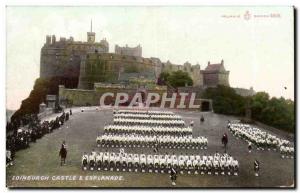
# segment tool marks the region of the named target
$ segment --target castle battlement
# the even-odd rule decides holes
[[[118,46],[120,45],[115,45],[115,52],[116,54],[125,55],[140,57],[142,57],[142,47],[139,45],[135,47],[128,47],[127,43],[125,47]]]
[[[149,58],[142,57],[142,48],[140,44],[134,47],[115,45],[115,53],[109,53],[109,42],[104,38],[97,42],[95,41],[96,33],[92,31],[92,22],[91,28],[87,35],[87,41],[75,41],[71,35],[69,38],[61,37],[57,40],[56,35],[47,35],[45,43],[41,50],[40,73],[40,77],[59,77],[71,81],[74,86],[85,89],[92,89],[95,82],[115,82],[127,80],[129,76],[133,76],[137,77],[137,74],[144,74],[152,80],[158,79],[162,72],[172,72],[180,70],[188,73],[193,80],[194,86],[203,87],[214,87],[218,85],[225,85],[229,86],[229,71],[225,70],[223,59],[220,64],[212,64],[208,63],[207,67],[203,71],[198,63],[194,65],[187,61],[182,64],[174,64],[169,61],[163,62],[158,58],[153,57]]]

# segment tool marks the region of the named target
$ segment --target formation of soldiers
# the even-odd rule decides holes
[[[114,118],[114,124],[119,125],[142,125],[159,126],[170,126],[183,127],[185,126],[185,122],[182,120],[169,120],[171,119],[165,120],[158,120],[146,119],[128,118],[123,118],[117,117],[119,118]]]
[[[108,125],[104,127],[104,129],[105,133],[120,134],[120,133],[127,134],[134,132],[135,133],[144,135],[148,134],[152,134],[171,135],[179,135],[177,136],[186,135],[191,135],[192,133],[192,127],[179,127],[155,126],[147,126],[127,125]]]
[[[207,145],[208,141],[207,138],[202,136],[198,137],[194,137],[191,135],[176,136],[172,135],[145,135],[133,133],[129,134],[114,134],[108,133],[110,134],[104,133],[106,134],[98,136],[96,140],[99,147],[127,147],[150,147],[154,148],[157,144],[161,148],[165,148],[188,149],[207,149]]]
[[[105,126],[104,130],[104,134],[98,136],[96,140],[98,147],[114,147],[121,148],[125,147],[148,148],[154,148],[154,154],[148,154],[124,153],[123,149],[119,152],[99,152],[93,151],[90,153],[84,153],[82,157],[82,170],[118,171],[143,172],[169,173],[173,186],[177,178],[177,173],[227,175],[238,175],[238,171],[239,165],[238,161],[226,153],[222,154],[218,153],[211,155],[190,154],[180,155],[164,153],[160,153],[159,149],[163,148],[170,149],[172,148],[177,149],[183,148],[188,149],[207,149],[208,139],[202,136],[196,137],[192,137],[192,131],[194,124],[191,122],[190,126],[186,126],[181,117],[169,111],[154,111],[132,110],[114,110],[113,115],[113,124]]]
[[[294,153],[294,149],[289,141],[284,139],[279,138],[275,136],[256,127],[252,127],[252,126],[248,124],[236,123],[232,123],[228,122],[228,128],[232,133],[235,137],[240,138],[246,141],[250,144],[248,148],[252,145],[256,146],[258,150],[270,150],[279,151],[282,155],[283,158],[293,158]]]
[[[133,109],[115,109],[113,112],[113,114],[135,114],[139,115],[143,114],[150,115],[175,115],[175,113],[171,111],[157,111],[153,110],[149,111],[150,110]]]
[[[141,119],[146,120],[144,119],[151,120],[181,120],[182,118],[181,116],[173,114],[131,114],[119,112],[117,113],[115,113],[114,116],[116,118],[123,118],[136,119]]]
[[[207,149],[207,144],[208,142],[206,137],[192,137],[192,127],[186,127],[181,117],[169,111],[151,111],[129,110],[114,110],[113,117],[114,124],[112,125],[105,126],[104,130],[104,134],[98,136],[96,140],[98,147],[134,147],[167,148],[204,149]],[[178,122],[183,123],[183,125],[179,126]],[[155,119],[151,119],[148,117],[155,117]],[[143,119],[147,117],[150,119]]]
[[[281,147],[280,145],[280,149],[281,157],[284,158],[289,158],[293,159],[294,157],[294,148],[295,147],[287,146],[282,145]]]
[[[115,125],[135,125],[144,126],[148,125],[153,126],[178,127],[184,127],[185,125],[184,121],[183,121],[181,116],[177,115],[172,112],[168,111],[151,111],[131,110],[114,110],[113,114],[114,122]]]
[[[136,154],[126,153],[122,150],[116,153],[107,151],[103,152],[99,152],[93,151],[90,154],[84,153],[82,157],[82,169],[85,170],[112,171],[116,171],[139,172],[171,173],[172,169],[181,174],[185,173],[189,174],[228,175],[238,175],[239,165],[238,161],[228,154],[224,153],[225,154],[216,153],[213,155],[205,155],[182,154],[178,155],[174,154]]]
[[[64,122],[69,120],[69,112],[64,112],[59,116],[57,116],[54,120],[48,121],[44,121],[41,123],[36,114],[34,115],[27,115],[20,119],[7,124],[7,133],[8,133],[6,141],[6,166],[13,165],[13,161],[15,156],[16,151],[30,147],[30,143],[35,143],[37,139],[39,139],[45,135],[45,134],[50,133],[54,130],[59,128]]]

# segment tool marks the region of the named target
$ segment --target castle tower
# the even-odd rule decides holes
[[[92,19],[91,21],[91,27],[90,32],[87,32],[87,42],[90,43],[95,43],[95,32],[92,31]]]
[[[48,35],[46,37],[46,45],[50,45],[51,43],[51,37],[52,36]]]
[[[86,55],[82,55],[81,58],[80,67],[80,71],[79,80],[77,88],[81,89],[85,89],[89,86],[87,86],[86,75]]]

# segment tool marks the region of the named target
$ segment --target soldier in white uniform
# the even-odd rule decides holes
[[[140,156],[140,160],[141,168],[142,172],[145,172],[146,168],[147,161],[146,158],[145,154],[141,154]]]
[[[89,156],[89,164],[90,170],[94,170],[95,168],[95,160],[96,162],[95,154],[92,152]]]
[[[173,160],[172,161],[172,156],[167,153],[166,153],[165,157],[166,155],[167,168],[169,174],[171,171],[172,164]]]
[[[232,166],[232,162],[233,160],[231,156],[227,156],[227,160],[225,165],[227,169],[227,174],[230,175],[231,175],[231,171],[233,170]]]
[[[207,158],[205,155],[199,159],[200,170],[200,174],[202,175],[207,171],[206,162]]]
[[[161,154],[160,156],[159,154],[159,161],[160,169],[161,173],[164,173],[166,168],[166,159],[165,155]]]
[[[184,160],[185,157],[181,154],[179,157],[179,162],[178,160],[179,164],[180,173],[183,173],[185,166],[185,158]]]
[[[186,161],[186,172],[187,170],[188,174],[192,174],[191,173],[193,170],[192,160],[189,158],[187,158]]]
[[[89,162],[88,159],[89,161],[89,156],[88,155],[85,151],[82,157],[82,169],[85,170],[86,170]]]
[[[212,156],[208,156],[208,158],[206,162],[207,169],[209,176],[212,172],[212,169],[213,165],[212,160],[213,162],[213,157]]]
[[[220,166],[221,174],[224,175],[225,175],[226,167],[227,167],[226,164],[226,158],[224,155],[220,157]]]
[[[192,164],[194,169],[194,174],[198,174],[199,168],[198,162],[199,164],[198,158],[197,160],[195,156],[195,159],[192,160]]]
[[[109,152],[108,154],[107,149],[103,156],[103,166],[104,170],[108,170],[109,164]]]
[[[147,161],[148,169],[149,172],[152,172],[154,168],[154,164],[153,166],[154,162],[153,161],[153,157],[150,153],[147,157]]]
[[[103,157],[103,153],[101,152],[97,154],[96,157],[96,161],[97,169],[100,170],[101,170],[102,165],[103,161],[102,159]]]
[[[121,155],[122,157],[121,153],[122,155],[121,151],[120,153],[116,153],[115,156],[115,167],[118,172],[121,168]]]
[[[128,170],[130,173],[132,171],[133,167],[133,155],[132,154],[128,154],[127,160]]]
[[[102,142],[102,138],[99,134],[96,139],[97,146],[100,147]]]
[[[115,168],[115,153],[111,152],[113,153],[110,153],[109,158],[109,167],[112,172]]]
[[[234,175],[238,175],[238,172],[239,166],[238,162],[235,158],[232,162],[233,166],[233,173]]]
[[[214,156],[213,163],[213,170],[215,175],[218,175],[219,173],[220,166],[219,162],[219,158],[221,157],[218,156]]]
[[[120,167],[122,167],[122,171],[126,171],[127,169],[127,154],[125,153],[123,153],[121,159],[122,166]]]
[[[137,172],[140,166],[140,158],[138,154],[134,154],[134,166],[135,172]]]
[[[159,168],[159,157],[156,153],[156,155],[154,155],[154,164],[155,172],[158,172]]]
[[[172,168],[176,170],[177,171],[179,163],[178,162],[177,156],[173,153],[172,160],[171,158],[172,162]]]

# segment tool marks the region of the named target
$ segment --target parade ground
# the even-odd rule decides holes
[[[113,113],[111,109],[101,109],[97,110],[92,106],[81,113],[80,109],[74,109],[73,114],[67,122],[61,127],[50,134],[47,134],[35,143],[30,143],[30,148],[18,151],[15,158],[14,165],[7,167],[7,187],[107,187],[179,187],[247,187],[251,188],[260,187],[294,187],[295,178],[294,173],[295,168],[294,163],[294,159],[282,159],[279,152],[271,151],[263,151],[254,149],[250,154],[248,151],[247,144],[244,140],[235,138],[227,129],[227,121],[237,119],[237,117],[226,116],[213,113],[212,112],[204,113],[196,111],[173,110],[176,114],[181,115],[186,124],[194,120],[193,136],[206,136],[208,139],[208,150],[191,150],[159,149],[160,154],[165,152],[179,154],[182,152],[186,153],[206,155],[215,153],[217,151],[223,153],[224,149],[221,143],[221,137],[226,131],[229,139],[227,152],[239,161],[239,171],[238,176],[219,175],[179,174],[177,179],[176,186],[172,186],[170,179],[169,174],[124,172],[96,171],[83,171],[81,168],[81,158],[84,151],[89,153],[94,149],[97,151],[104,151],[108,148],[97,147],[96,140],[97,135],[103,133],[103,125],[112,123],[113,117]],[[60,166],[59,150],[63,140],[66,140],[68,152],[66,165]],[[289,140],[293,143],[293,136],[281,131],[268,127],[267,131],[278,136]],[[149,148],[124,148],[125,152],[149,153],[153,153],[153,149]],[[253,167],[255,158],[260,161],[260,176],[255,177]],[[205,116],[205,121],[201,124],[200,119],[201,115]],[[118,148],[109,148],[110,151],[118,151]],[[41,178],[39,180],[35,179],[37,177]],[[32,178],[30,181],[28,177]]]

